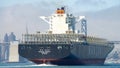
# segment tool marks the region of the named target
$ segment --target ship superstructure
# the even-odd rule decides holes
[[[64,7],[60,7],[62,8],[58,8],[55,13],[48,17],[42,16],[39,17],[45,21],[45,22],[49,23],[49,29],[47,33],[42,33],[38,32],[35,34],[23,34],[23,39],[21,43],[19,45],[19,54],[23,57],[38,64],[45,63],[49,63],[59,65],[82,65],[80,64],[87,65],[91,64],[94,65],[99,65],[104,64],[104,62],[107,56],[111,51],[114,47],[113,44],[109,44],[106,39],[99,38],[88,36],[87,35],[87,22],[85,18],[85,16],[82,16],[76,17],[71,14],[67,14]],[[77,23],[80,22],[81,24],[81,30],[76,31],[75,28],[76,23]]]

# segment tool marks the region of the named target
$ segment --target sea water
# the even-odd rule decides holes
[[[0,63],[0,68],[120,68],[120,64],[106,64],[102,66],[60,66],[49,64],[41,64],[27,63]]]

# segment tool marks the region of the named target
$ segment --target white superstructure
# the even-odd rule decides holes
[[[75,25],[78,21],[79,23],[81,19],[81,17],[75,17],[71,14],[66,14],[65,11],[64,7],[62,7],[59,9],[60,8],[57,9],[55,14],[53,14],[50,16],[49,17],[41,16],[39,17],[42,19],[46,22],[49,23],[49,29],[48,33],[56,34],[60,34],[71,33],[75,33]],[[85,19],[85,16],[84,17]]]
[[[68,28],[68,24],[66,23],[66,19],[67,15],[65,14],[53,14],[51,17],[51,25],[50,23],[51,26],[50,31],[52,31],[52,33],[66,33],[64,32],[70,30]]]

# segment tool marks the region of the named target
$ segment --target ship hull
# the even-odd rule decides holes
[[[19,44],[19,55],[25,58],[26,58],[31,61],[37,64],[41,64],[44,63],[48,64],[63,65],[103,65],[105,60],[107,56],[111,51],[113,48],[113,46],[106,46],[102,45],[90,44],[82,45],[84,44],[73,44],[75,45],[67,44]]]
[[[68,65],[103,65],[105,60],[106,59],[60,59],[56,60],[52,59],[54,60],[48,59],[31,59],[33,60],[29,60],[37,64],[43,64],[44,63],[48,64],[61,65],[65,65],[63,66]]]

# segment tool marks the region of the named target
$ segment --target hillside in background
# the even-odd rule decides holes
[[[116,64],[120,64],[120,44],[116,45],[115,46],[115,47],[111,53],[110,53],[106,59],[105,63],[108,64],[109,63]]]

